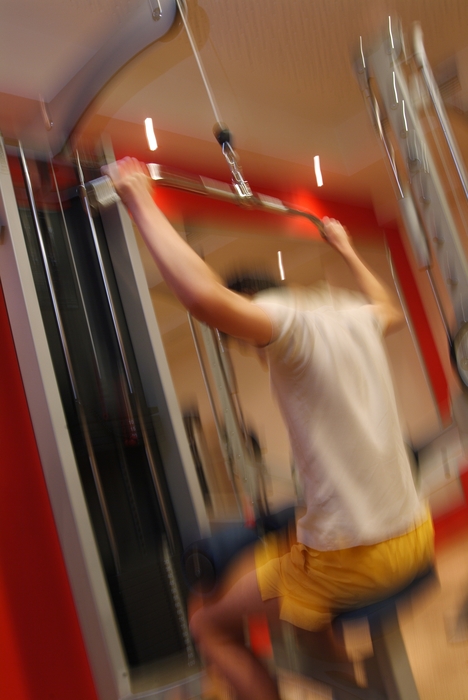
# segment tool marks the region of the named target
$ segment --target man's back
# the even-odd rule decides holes
[[[307,513],[297,524],[298,541],[319,550],[332,550],[379,542],[412,529],[425,519],[426,513],[417,496],[401,432],[391,378],[377,318],[370,305],[338,308],[328,305],[308,310],[300,303],[269,301],[267,296],[257,302],[269,314],[274,330],[274,340],[265,350],[270,366],[271,382],[288,429],[295,462],[303,484]]]

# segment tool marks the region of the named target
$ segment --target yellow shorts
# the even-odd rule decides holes
[[[423,524],[408,533],[374,545],[369,545],[334,551],[318,551],[296,542],[293,528],[290,533],[272,533],[255,547],[256,572],[260,591],[263,600],[280,597],[280,618],[308,631],[317,630],[329,625],[336,612],[383,599],[412,581],[417,576],[429,568],[434,559],[434,533],[431,517]]]

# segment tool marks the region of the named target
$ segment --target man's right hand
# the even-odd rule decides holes
[[[101,172],[112,180],[114,186],[123,203],[131,210],[133,205],[141,200],[141,198],[150,194],[152,189],[152,182],[146,165],[134,158],[128,157],[102,167]]]
[[[325,232],[324,237],[331,247],[332,247],[342,254],[347,250],[352,247],[351,239],[346,230],[340,222],[325,216],[322,221],[323,221]]]

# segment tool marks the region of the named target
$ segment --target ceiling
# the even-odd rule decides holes
[[[352,66],[362,35],[364,47],[371,45],[387,24],[389,15],[400,18],[408,45],[413,21],[422,25],[427,55],[442,82],[451,85],[450,99],[455,100],[459,116],[468,108],[468,3],[461,0],[219,0],[187,0],[189,20],[219,112],[231,131],[247,178],[253,185],[287,192],[301,186],[317,191],[312,158],[320,154],[324,182],[321,197],[373,204],[382,221],[395,215],[389,180]],[[118,153],[126,152],[196,172],[229,180],[228,170],[211,132],[216,119],[179,17],[163,41],[157,41],[128,61],[107,83],[81,117],[78,131],[83,137],[96,138],[103,129],[111,133]],[[150,4],[158,0],[0,0],[2,19],[0,26],[0,127],[5,136],[18,136],[35,148],[40,95],[52,109],[57,95],[112,36],[124,31],[136,12],[147,13],[151,25]],[[153,118],[159,143],[157,158],[147,150],[142,123],[147,115]],[[43,141],[50,136],[39,121]]]

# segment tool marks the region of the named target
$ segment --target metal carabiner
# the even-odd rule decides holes
[[[239,197],[244,198],[252,198],[253,194],[248,182],[244,179],[234,150],[229,142],[225,141],[222,145],[222,151],[231,171],[233,186]]]

